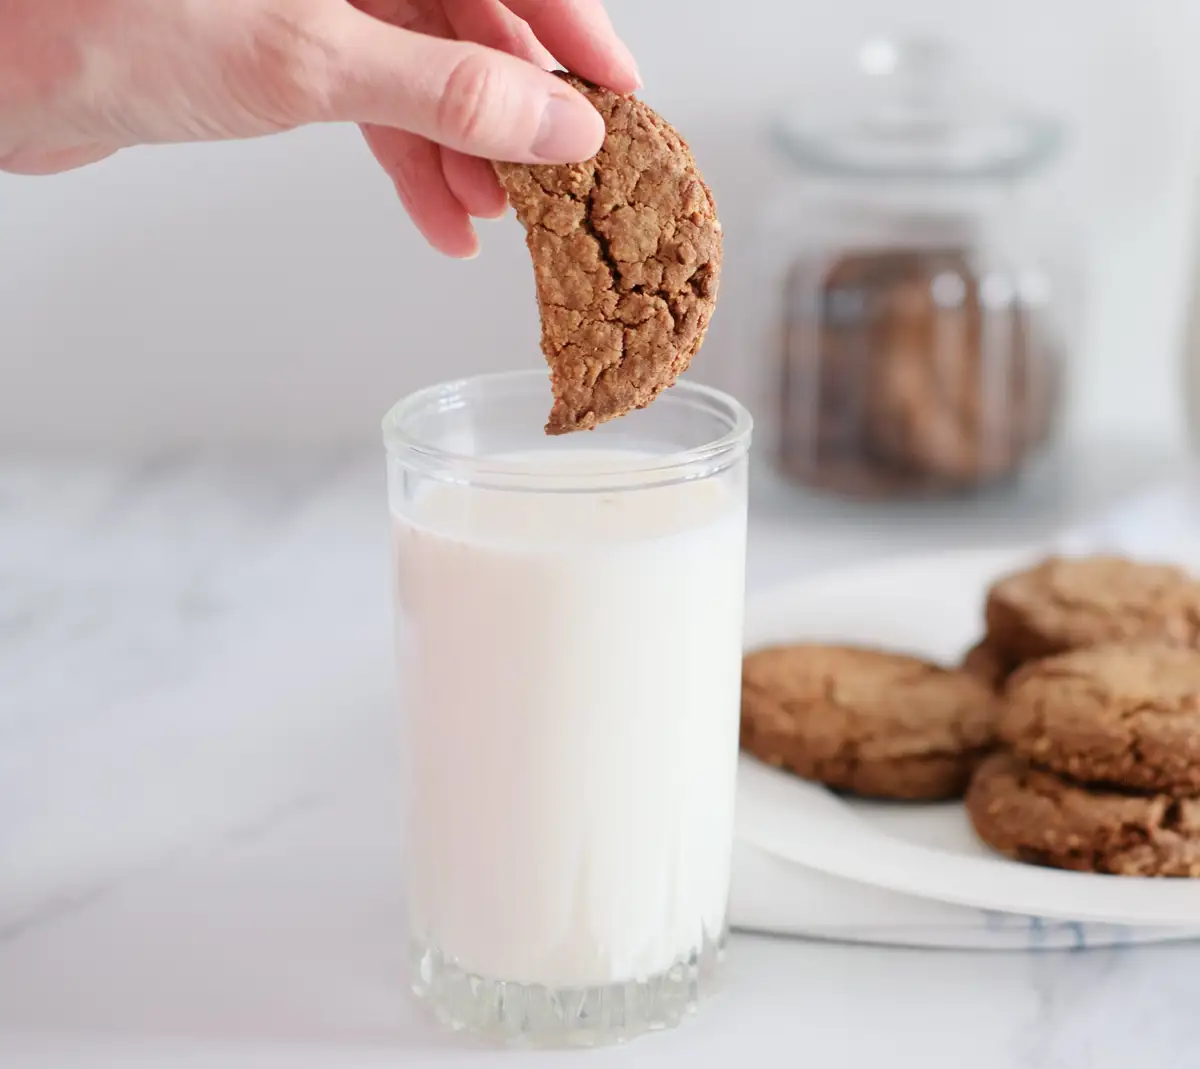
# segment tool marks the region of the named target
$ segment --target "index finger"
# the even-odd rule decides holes
[[[559,62],[575,74],[619,93],[632,92],[641,85],[641,79],[631,53],[618,36],[599,0],[505,0],[506,6],[528,24],[538,38]]]

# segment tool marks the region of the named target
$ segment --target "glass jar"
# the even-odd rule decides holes
[[[765,317],[774,335],[778,466],[789,480],[855,497],[899,497],[973,491],[1022,472],[1052,439],[1060,408],[1063,363],[1070,345],[1069,276],[1053,243],[1036,241],[1023,210],[1028,181],[1058,155],[1061,131],[1052,121],[983,103],[961,84],[953,57],[935,42],[884,43],[865,45],[860,54],[860,78],[815,115],[793,110],[776,120],[774,145],[790,166],[789,182],[769,205],[759,249],[770,272],[764,289],[779,303]]]
[[[1184,346],[1183,355],[1185,415],[1188,439],[1193,457],[1200,459],[1200,174],[1194,185],[1192,207],[1191,257],[1184,292]],[[1196,162],[1200,166],[1200,156]]]
[[[544,370],[487,376],[425,390],[396,405],[384,423],[395,552],[397,642],[407,769],[408,875],[412,988],[445,1022],[502,1041],[551,1045],[607,1043],[678,1023],[716,986],[725,939],[736,794],[750,417],[731,397],[683,382],[648,407],[582,435],[546,436],[542,430],[551,393]]]

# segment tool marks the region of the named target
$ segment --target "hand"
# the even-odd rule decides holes
[[[250,138],[318,122],[357,122],[418,227],[434,247],[452,256],[473,256],[479,247],[470,218],[503,215],[506,202],[488,161],[570,163],[593,156],[603,140],[603,121],[582,96],[546,71],[557,59],[579,75],[625,93],[640,84],[632,58],[616,36],[598,0],[330,0],[0,0],[0,170],[43,175],[79,167],[136,144]]]

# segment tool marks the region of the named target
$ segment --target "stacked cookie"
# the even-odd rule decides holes
[[[986,637],[967,654],[964,667],[1002,679],[1022,663],[1069,651],[1107,643],[1155,640],[1196,647],[1200,637],[1200,586],[1182,569],[1167,565],[1141,563],[1118,557],[1094,556],[1082,558],[1050,558],[1034,567],[1002,578],[989,589],[985,607]]]
[[[928,802],[966,796],[966,810],[982,841],[1018,861],[1090,872],[1148,876],[1200,876],[1200,582],[1178,568],[1107,557],[1050,560],[999,580],[989,590],[985,607],[986,634],[955,670],[907,655],[843,646],[800,644],[756,651],[743,662],[741,747],[761,760],[846,793],[873,798]]]
[[[965,801],[978,835],[996,850],[1022,861],[1084,871],[1143,876],[1200,876],[1200,584],[1180,569],[1107,557],[1053,559],[997,582],[989,592],[985,613],[988,636],[966,656],[964,668],[996,685],[1003,694],[997,732],[1005,748],[988,758],[976,772]]]

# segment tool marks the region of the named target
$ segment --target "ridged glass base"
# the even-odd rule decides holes
[[[719,987],[725,948],[723,935],[664,973],[646,980],[591,987],[557,989],[488,979],[466,973],[433,949],[414,942],[411,961],[413,991],[445,1026],[505,1045],[549,1047],[595,1046],[625,1042],[643,1033],[677,1026]]]

